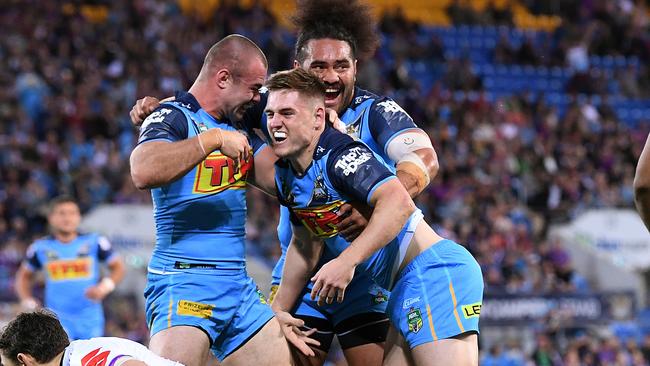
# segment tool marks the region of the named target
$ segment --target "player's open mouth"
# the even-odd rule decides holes
[[[330,102],[335,100],[341,93],[342,89],[341,87],[327,87],[326,90],[325,96],[325,100],[326,102],[330,101]]]
[[[275,143],[281,143],[286,140],[287,136],[287,133],[284,131],[274,131],[273,134],[273,139]]]

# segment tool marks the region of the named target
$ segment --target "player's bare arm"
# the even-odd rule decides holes
[[[118,256],[108,263],[109,276],[104,278],[96,285],[91,287],[86,290],[86,296],[91,299],[97,301],[101,301],[114,290],[116,285],[122,281],[125,273],[125,268],[123,260]]]
[[[246,136],[238,132],[223,130],[216,128],[205,131],[194,137],[176,142],[153,141],[139,145],[132,152],[130,159],[132,181],[139,189],[154,188],[167,184],[183,176],[209,155],[213,151],[218,149],[225,155],[237,161],[241,159],[248,159],[251,150]]]
[[[650,230],[650,138],[648,138],[638,161],[633,186],[634,184],[634,198],[636,207],[643,221],[648,229]]]
[[[276,196],[276,187],[274,178],[275,174],[275,162],[277,161],[277,157],[273,152],[271,148],[267,146],[258,151],[254,158],[254,162],[253,169],[248,178],[249,183],[266,193],[272,196]]]
[[[333,302],[335,297],[339,303],[344,300],[344,293],[347,286],[352,279],[356,266],[368,258],[376,251],[384,246],[396,237],[410,216],[416,210],[415,205],[404,188],[398,180],[393,179],[384,183],[375,190],[369,202],[375,209],[365,230],[336,258],[322,266],[320,270],[310,279],[315,283],[311,293],[312,299],[318,298],[319,305]]]
[[[396,168],[396,175],[411,197],[413,198],[420,194],[437,174],[439,169],[439,165],[436,153],[427,134],[422,130],[417,129],[413,130],[408,130],[395,137],[387,146],[387,152],[390,158],[397,163]]]
[[[289,342],[306,356],[315,356],[314,352],[308,345],[319,345],[319,342],[308,337],[316,331],[316,329],[304,332],[298,328],[304,325],[304,321],[293,317],[289,312],[301,294],[303,289],[320,258],[324,244],[321,240],[312,237],[308,230],[303,227],[294,226],[292,240],[287,250],[286,261],[288,265],[284,265],[282,279],[278,291],[271,306],[275,313],[284,334]]]
[[[16,274],[15,279],[15,290],[21,305],[26,310],[33,310],[39,306],[38,301],[33,297],[32,292],[33,277],[34,273],[28,268],[23,264],[19,268]]]

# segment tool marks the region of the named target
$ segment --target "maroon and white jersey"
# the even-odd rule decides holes
[[[79,340],[71,342],[64,352],[62,366],[120,366],[129,360],[136,360],[144,362],[149,366],[182,366],[182,364],[161,357],[156,355],[141,344],[126,339],[111,337],[99,337],[86,340]]]

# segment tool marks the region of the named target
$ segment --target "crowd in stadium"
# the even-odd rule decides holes
[[[527,1],[531,11],[562,15],[564,22],[541,46],[530,37],[513,47],[507,27],[490,51],[493,63],[558,67],[571,73],[562,88],[570,99],[562,109],[547,101],[543,93],[493,93],[469,56],[447,47],[437,34],[423,38],[422,26],[407,20],[400,11],[385,14],[380,22],[385,41],[374,59],[361,66],[358,85],[393,97],[430,136],[440,163],[440,173],[415,201],[442,235],[465,244],[482,266],[487,293],[527,293],[590,292],[590,284],[573,270],[568,253],[546,232],[550,224],[566,221],[589,208],[632,207],[634,168],[650,126],[643,118],[625,124],[607,99],[649,97],[650,86],[650,38],[644,1],[572,1],[574,11],[564,11],[565,2]],[[252,8],[241,8],[234,2],[223,2],[209,22],[185,16],[174,3],[150,0],[137,1],[112,1],[107,18],[100,20],[79,13],[75,6],[52,1],[26,7],[24,2],[9,2],[0,14],[0,24],[7,32],[0,40],[0,188],[0,287],[3,300],[12,301],[11,279],[29,244],[47,230],[42,210],[51,198],[63,193],[74,195],[84,212],[104,202],[127,203],[150,202],[149,193],[136,190],[130,179],[128,160],[138,134],[127,114],[135,100],[146,95],[165,97],[188,87],[200,68],[205,49],[226,34],[243,33],[258,43],[268,58],[271,71],[289,68],[293,56],[291,31],[281,27],[269,10],[256,1]],[[647,365],[650,358],[650,337],[639,344],[612,338],[598,340],[580,334],[560,347],[544,333],[539,335],[535,352],[527,355],[516,345],[497,346],[484,351],[484,365],[523,365],[527,359],[538,365]],[[252,212],[275,212],[271,215],[249,215],[248,230],[253,251],[273,264],[280,254],[275,231],[277,220],[276,202],[258,191],[250,191]],[[508,9],[478,13],[455,3],[447,10],[456,25],[471,24],[487,27],[514,25]],[[143,321],[122,304],[110,310],[107,332],[145,342],[147,330]],[[590,64],[592,55],[633,57],[638,63],[606,74]],[[428,83],[421,82],[411,66],[419,62],[433,67],[440,77]],[[610,76],[617,81],[618,88],[609,89]]]

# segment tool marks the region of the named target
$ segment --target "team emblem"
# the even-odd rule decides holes
[[[388,301],[388,293],[386,292],[380,287],[374,284],[370,287],[369,292],[372,297],[372,304],[377,305]]]
[[[419,308],[411,308],[409,312],[407,314],[407,319],[408,327],[409,331],[416,333],[422,328],[423,323],[421,315],[421,312]]]
[[[314,182],[314,186],[310,203],[316,203],[325,202],[329,199],[329,194],[322,175],[319,175]]]

